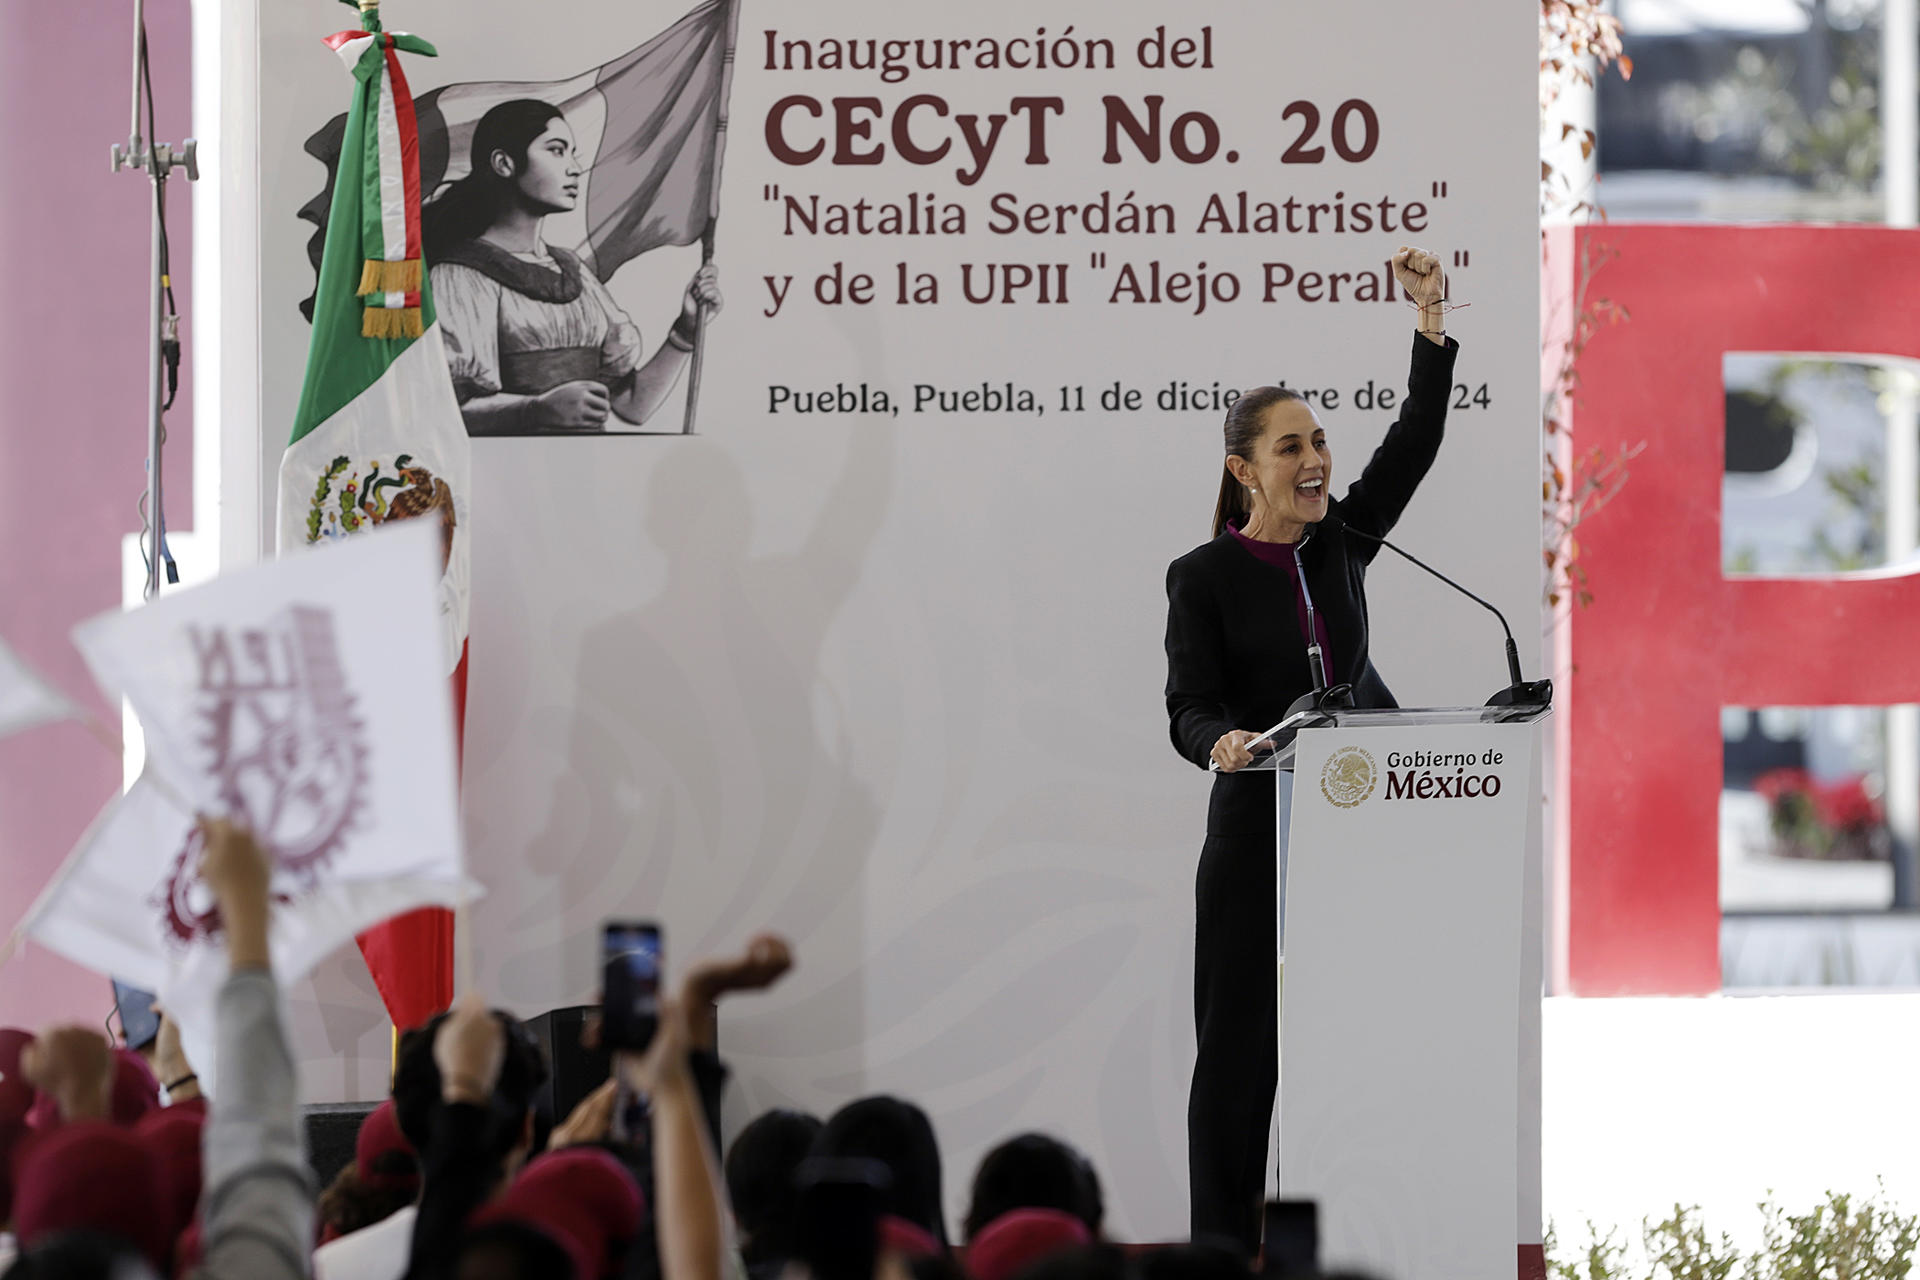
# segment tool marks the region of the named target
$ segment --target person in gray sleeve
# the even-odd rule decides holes
[[[271,865],[249,832],[224,820],[204,820],[202,877],[215,896],[225,932],[230,974],[220,992],[216,1017],[217,1088],[204,1134],[203,1256],[190,1275],[197,1280],[274,1280],[308,1276],[315,1229],[315,1192],[305,1156],[299,1119],[296,1073],[271,962],[268,940]]]

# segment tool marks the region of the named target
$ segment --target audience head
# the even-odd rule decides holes
[[[169,1108],[150,1113],[135,1126],[134,1132],[152,1156],[157,1176],[158,1199],[169,1249],[193,1222],[202,1190],[202,1138],[206,1115],[199,1109]]]
[[[505,1162],[510,1176],[532,1146],[535,1099],[549,1072],[537,1043],[519,1021],[503,1011],[493,1011],[506,1033],[505,1054],[492,1098],[489,1155]],[[434,1055],[434,1038],[449,1014],[442,1013],[420,1028],[405,1033],[401,1038],[392,1090],[396,1122],[404,1138],[416,1150],[424,1149],[430,1140],[434,1116],[441,1105],[442,1079]]]
[[[893,1179],[885,1201],[887,1213],[913,1223],[932,1235],[944,1250],[948,1243],[942,1206],[941,1165],[936,1137],[928,1117],[919,1107],[897,1098],[881,1095],[860,1099],[841,1108],[827,1121],[816,1142],[813,1155],[835,1158],[867,1158],[885,1164]]]
[[[343,1167],[319,1200],[319,1215],[325,1239],[337,1238],[381,1221],[418,1198],[420,1176],[413,1147],[400,1130],[393,1101],[390,1097],[368,1114],[357,1132],[355,1160]]]
[[[145,1143],[131,1130],[100,1122],[81,1122],[34,1136],[18,1161],[13,1219],[16,1236],[23,1250],[68,1232],[89,1231],[113,1237],[136,1250],[156,1268],[165,1268],[171,1249],[166,1212],[155,1189],[161,1185],[160,1167]]]
[[[6,1280],[159,1280],[160,1273],[135,1249],[116,1237],[85,1231],[59,1234],[23,1251],[5,1275]]]
[[[967,1275],[959,1266],[951,1253],[938,1252],[922,1256],[902,1258],[902,1268],[909,1280],[968,1280]],[[876,1280],[888,1280],[887,1272],[876,1272]],[[883,1261],[882,1269],[887,1265]]]
[[[972,1236],[967,1255],[967,1268],[974,1280],[1009,1280],[1050,1257],[1091,1244],[1095,1236],[1079,1216],[1054,1208],[1019,1208],[998,1216]]]
[[[150,1113],[160,1109],[159,1085],[145,1061],[136,1052],[115,1048],[112,1052],[109,1117],[115,1125],[132,1126]],[[51,1093],[42,1092],[37,1097],[28,1118],[29,1127],[36,1130],[51,1129],[62,1123],[60,1103]]]
[[[0,1027],[0,1079],[11,1080],[22,1076],[21,1056],[25,1046],[33,1042],[34,1034],[20,1028]]]
[[[1090,1162],[1082,1154],[1064,1142],[1040,1133],[1025,1133],[1006,1140],[986,1154],[975,1173],[963,1232],[970,1241],[994,1220],[1014,1209],[1052,1209],[1077,1217],[1095,1237],[1103,1226],[1104,1208],[1102,1188]]]
[[[0,1079],[0,1224],[7,1222],[11,1212],[13,1185],[12,1172],[15,1152],[28,1133],[27,1117],[34,1101],[34,1089],[23,1080],[10,1075]]]
[[[625,1166],[609,1152],[593,1147],[578,1147],[548,1154],[530,1162],[501,1199],[475,1217],[475,1226],[514,1225],[543,1235],[562,1251],[570,1263],[565,1272],[485,1271],[489,1275],[571,1275],[576,1280],[597,1280],[617,1274],[626,1250],[642,1224],[644,1202],[638,1187]],[[521,1234],[478,1232],[464,1245],[456,1274],[465,1276],[485,1259],[468,1257],[475,1252],[493,1260],[485,1265],[496,1269],[505,1255],[528,1256]]]
[[[1250,1261],[1240,1250],[1223,1244],[1196,1242],[1150,1252],[1139,1259],[1138,1280],[1246,1280]]]
[[[112,1098],[112,1117],[115,1124],[133,1125],[147,1115],[160,1109],[160,1086],[147,1063],[137,1052],[118,1048],[115,1052],[115,1073]]]
[[[491,1220],[482,1215],[465,1234],[451,1271],[454,1280],[554,1280],[575,1275],[575,1262],[567,1250],[550,1234],[518,1220]]]
[[[792,1110],[772,1110],[754,1119],[737,1135],[725,1159],[725,1178],[734,1216],[742,1236],[741,1255],[750,1264],[783,1260],[790,1256],[796,1191],[793,1177],[823,1128],[819,1118]]]
[[[1098,1242],[1091,1246],[1051,1253],[1022,1272],[1022,1280],[1135,1280],[1135,1273],[1128,1256],[1122,1249],[1110,1244]],[[1238,1280],[1246,1280],[1247,1273],[1244,1267]]]

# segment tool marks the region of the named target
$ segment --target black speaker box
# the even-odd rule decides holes
[[[308,1105],[302,1108],[306,1134],[309,1165],[315,1179],[316,1188],[324,1190],[342,1168],[354,1161],[358,1130],[362,1122],[378,1105],[378,1100],[352,1103]]]
[[[588,1050],[581,1045],[581,1034],[589,1014],[598,1013],[597,1006],[575,1006],[554,1009],[528,1019],[525,1024],[539,1044],[548,1062],[549,1078],[536,1100],[536,1107],[556,1123],[566,1118],[577,1103],[608,1079],[610,1072],[610,1054],[603,1048]]]

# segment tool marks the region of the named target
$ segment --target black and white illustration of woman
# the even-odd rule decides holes
[[[522,99],[496,104],[477,123],[471,150],[472,170],[424,207],[422,227],[434,301],[458,398],[470,436],[618,432],[642,426],[671,393],[690,360],[701,306],[710,320],[722,305],[715,266],[704,264],[685,288],[679,318],[649,355],[640,330],[580,256],[545,242],[541,229],[548,215],[572,210],[581,198],[584,172],[568,122],[559,108],[544,100]]]

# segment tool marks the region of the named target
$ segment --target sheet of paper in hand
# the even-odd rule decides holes
[[[32,910],[31,936],[77,961],[153,988],[190,1038],[204,1045],[195,1067],[205,1075],[214,1002],[226,969],[217,908],[198,876],[199,840],[185,805],[245,822],[274,860],[272,958],[282,983],[298,978],[359,931],[401,912],[428,904],[450,906],[478,891],[465,876],[458,816],[453,721],[435,604],[441,557],[437,531],[419,522],[226,576],[135,610],[96,618],[76,629],[75,640],[107,694],[125,696],[139,717],[148,747],[145,774],[94,823],[71,862]]]

